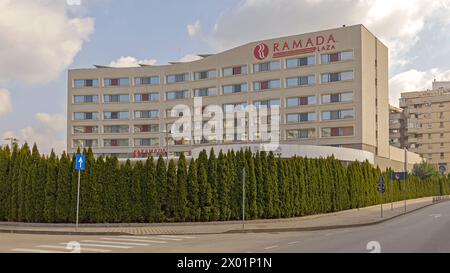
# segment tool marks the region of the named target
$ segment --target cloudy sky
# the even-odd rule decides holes
[[[90,67],[94,64],[118,66],[132,66],[138,63],[161,64],[176,60],[189,61],[195,59],[195,54],[214,53],[252,41],[338,27],[342,25],[364,24],[390,48],[390,96],[392,104],[398,104],[399,92],[431,88],[432,79],[450,80],[450,0],[214,0],[0,0],[0,145],[5,137],[15,136],[30,143],[37,142],[43,152],[48,152],[52,147],[59,152],[65,149],[65,132],[67,69],[85,67]]]

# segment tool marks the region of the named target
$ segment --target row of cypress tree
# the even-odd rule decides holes
[[[388,172],[382,173],[380,169],[374,168],[367,162],[355,162],[345,166],[333,157],[322,159],[293,158],[289,159],[276,158],[272,153],[261,152],[254,155],[250,150],[215,154],[203,151],[198,159],[187,161],[183,154],[176,163],[171,159],[167,164],[162,157],[156,160],[151,158],[133,165],[128,161],[123,165],[114,157],[95,157],[90,149],[82,152],[87,156],[87,168],[82,174],[80,221],[84,223],[140,223],[218,221],[239,220],[242,216],[243,175],[245,168],[246,218],[254,219],[286,218],[332,212],[375,205],[381,203],[381,196],[377,191],[379,178],[383,175],[388,182],[383,198],[385,202],[402,200],[406,195],[408,199],[449,194],[449,182],[443,178],[423,181],[416,177],[409,177],[406,185],[400,181],[389,181]],[[74,222],[76,210],[77,178],[74,156],[63,154],[59,157],[52,152],[49,156],[40,155],[36,145],[31,149],[26,143],[22,148],[17,147],[0,149],[0,221],[59,223]]]

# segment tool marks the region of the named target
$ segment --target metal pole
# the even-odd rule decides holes
[[[166,163],[168,167],[169,161],[169,146],[168,139],[169,141],[168,136],[168,132],[167,127],[165,133],[166,149]]]
[[[394,181],[390,178],[392,178],[392,170],[389,175],[390,175],[389,180],[390,184],[389,182],[389,187],[391,194],[391,210],[393,210],[394,196]],[[391,188],[392,186],[392,190]]]
[[[79,170],[78,173],[78,183],[77,200],[77,204],[76,221],[76,230],[78,230],[79,222],[79,214],[80,198],[80,184],[81,170]]]
[[[404,211],[406,214],[407,210],[407,203],[406,190],[407,184],[408,166],[408,152],[407,148],[404,148],[405,152],[405,169],[404,186]]]
[[[379,193],[381,194],[381,218],[383,218],[383,193]]]
[[[243,168],[243,187],[242,204],[242,217],[243,231],[245,228],[245,182],[246,174],[246,170],[247,169]]]

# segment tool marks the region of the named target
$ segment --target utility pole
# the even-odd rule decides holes
[[[6,138],[3,140],[10,141],[10,147],[12,150],[15,144],[18,144],[19,140],[18,139],[14,137],[9,137],[11,138]]]
[[[243,171],[243,180],[242,182],[243,186],[242,203],[242,220],[243,230],[245,230],[245,186],[246,174],[246,170],[244,166]]]
[[[407,210],[407,200],[406,191],[407,185],[408,167],[408,151],[406,147],[404,148],[405,154],[405,166],[404,183],[404,211],[406,214]]]

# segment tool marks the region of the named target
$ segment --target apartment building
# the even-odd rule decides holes
[[[390,105],[390,115],[389,124],[390,128],[389,131],[390,145],[397,147],[402,149],[406,147],[406,139],[407,141],[406,132],[406,128],[404,110],[401,108]]]
[[[185,139],[172,139],[171,132],[172,125],[181,115],[173,112],[173,107],[182,104],[194,108],[194,98],[202,98],[204,106],[219,105],[225,114],[239,105],[243,108],[253,105],[258,109],[278,106],[280,113],[279,137],[281,145],[328,146],[354,149],[374,154],[374,163],[382,167],[395,166],[402,169],[402,151],[389,145],[388,60],[388,48],[362,25],[356,25],[317,32],[253,42],[227,51],[212,55],[202,55],[203,59],[187,63],[172,63],[168,65],[115,68],[100,66],[94,68],[70,70],[68,80],[68,152],[75,152],[78,147],[92,147],[96,155],[114,155],[120,158],[142,158],[150,155],[167,154],[176,156],[183,152],[189,156],[192,150],[211,145],[253,144],[264,141],[257,138],[250,141],[248,123],[232,124],[225,129],[225,140]],[[235,127],[244,127],[246,131],[236,135]],[[192,129],[204,125],[193,124]]]
[[[450,165],[450,82],[436,82],[432,83],[435,90],[401,93],[400,106],[404,112],[407,138],[406,145],[409,150],[419,154],[430,163],[434,164],[442,173],[448,173]]]

